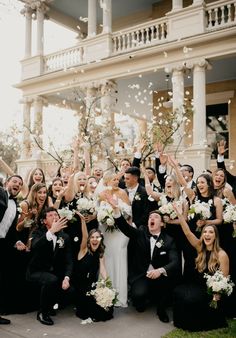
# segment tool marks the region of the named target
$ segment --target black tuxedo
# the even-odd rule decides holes
[[[70,240],[68,235],[62,231],[55,234],[57,238],[55,249],[54,249],[52,240],[48,242],[46,235],[47,230],[46,227],[42,226],[33,233],[32,238],[32,257],[27,270],[27,280],[36,283],[41,287],[40,304],[40,312],[47,314],[52,306],[58,299],[61,289],[62,282],[65,276],[71,277],[73,268],[71,246]]]
[[[218,162],[217,160],[217,168],[224,169],[226,173],[226,177],[227,183],[231,185],[235,198],[236,196],[236,176],[232,175],[229,171],[228,172],[225,166],[225,162],[224,161],[222,162]]]
[[[0,312],[10,312],[10,308],[15,300],[11,297],[14,279],[13,276],[15,260],[14,259],[16,250],[14,246],[17,240],[16,224],[18,217],[17,206],[16,211],[14,219],[7,232],[5,238],[0,238],[0,258],[1,256],[0,263]],[[9,199],[7,190],[0,187],[0,226],[6,211],[8,207],[8,203]],[[14,200],[15,204],[17,202]]]
[[[146,191],[146,189],[140,184],[139,184],[133,200],[132,203],[132,215],[133,221],[137,227],[138,227],[147,223],[148,215],[148,197]]]
[[[172,238],[162,231],[157,241],[161,245],[155,245],[152,257],[151,258],[150,235],[147,226],[142,226],[137,229],[127,224],[123,217],[119,217],[116,221],[117,226],[125,235],[131,239],[132,243],[132,254],[134,259],[132,259],[133,264],[132,269],[129,275],[129,280],[131,288],[131,297],[134,305],[138,308],[144,305],[150,291],[152,292],[152,298],[155,298],[155,295],[159,295],[154,301],[161,307],[166,308],[168,298],[170,295],[178,274],[180,264],[175,244]],[[151,263],[154,269],[163,268],[166,270],[167,276],[161,275],[159,278],[152,280],[146,277],[147,271]]]

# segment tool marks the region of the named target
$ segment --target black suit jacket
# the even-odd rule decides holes
[[[47,231],[46,227],[43,226],[33,232],[32,237],[32,257],[29,264],[28,268],[27,275],[30,279],[30,274],[37,272],[50,272],[54,274],[62,280],[66,276],[71,277],[73,267],[72,258],[71,245],[70,240],[68,235],[62,231],[56,233],[57,239],[55,250],[53,248],[53,241],[48,241],[46,237],[46,233]]]
[[[149,211],[148,206],[148,197],[146,191],[146,189],[140,184],[139,184],[135,195],[132,204],[132,215],[133,221],[137,227],[138,227],[147,223],[148,215]]]
[[[150,235],[147,226],[142,226],[137,229],[131,226],[126,222],[122,216],[116,220],[116,224],[121,231],[128,237],[132,240],[132,248],[133,252],[130,253],[135,259],[132,260],[133,263],[132,270],[129,275],[129,281],[131,284],[138,279],[146,276],[146,274],[150,264],[150,262],[155,269],[161,267],[165,268],[168,278],[175,278],[178,274],[180,264],[178,255],[174,241],[172,237],[165,233],[161,231],[158,241],[162,245],[159,247],[155,246],[152,258],[151,260],[150,239]]]
[[[226,173],[226,177],[227,183],[231,185],[235,198],[236,196],[236,176],[232,175],[231,173],[227,171],[224,160],[223,162],[218,162],[217,160],[217,167],[221,169],[224,169]]]
[[[7,233],[5,238],[5,242],[12,246],[16,243],[17,239],[17,235],[16,226],[18,218],[18,212],[16,208],[16,214],[14,219]],[[0,222],[1,222],[4,216],[8,206],[8,194],[6,190],[1,187],[0,188]],[[16,203],[15,199],[14,202]]]

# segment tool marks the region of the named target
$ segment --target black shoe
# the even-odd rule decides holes
[[[135,309],[136,307],[136,311],[141,313],[145,311],[145,306],[136,306]]]
[[[37,320],[41,322],[42,324],[47,325],[53,325],[54,323],[52,319],[51,319],[49,315],[44,314],[40,312],[37,315]]]
[[[0,324],[4,325],[9,324],[12,322],[8,319],[1,317],[0,318]]]
[[[165,310],[157,310],[157,314],[160,320],[161,321],[165,323],[168,323],[169,322],[169,318]]]

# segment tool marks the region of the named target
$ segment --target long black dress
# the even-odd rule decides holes
[[[107,311],[97,305],[95,300],[93,296],[88,296],[87,292],[91,291],[93,283],[97,282],[99,273],[99,253],[97,252],[91,253],[87,252],[83,258],[76,261],[75,266],[74,281],[74,285],[76,293],[76,315],[82,319],[92,318],[95,321],[105,321],[113,318],[113,307]]]
[[[211,330],[224,327],[228,327],[222,306],[221,301],[218,301],[218,308],[214,309],[209,306],[210,301],[212,300],[212,296],[207,293],[206,279],[203,277],[204,273],[199,273],[196,271],[192,281],[185,284],[180,285],[174,290],[173,305],[173,320],[176,327],[191,331],[202,331]],[[207,252],[207,262],[210,256],[210,252]],[[206,269],[205,273],[209,273]]]

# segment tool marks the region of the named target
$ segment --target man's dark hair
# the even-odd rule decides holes
[[[43,210],[41,214],[41,217],[40,218],[42,221],[46,219],[47,213],[54,211],[56,211],[57,213],[58,215],[58,213],[57,209],[56,209],[53,207],[48,207],[44,209]]]
[[[133,175],[138,177],[139,178],[141,174],[140,171],[140,169],[138,167],[132,166],[126,170],[125,173]]]
[[[22,182],[23,185],[23,179],[20,175],[14,174],[12,175],[6,179],[6,182],[8,182],[13,178],[15,177],[20,179]]]
[[[194,170],[192,166],[188,164],[185,164],[181,166],[181,168],[184,167],[186,167],[187,171],[191,172],[191,174],[192,172],[194,176]]]
[[[152,167],[145,167],[145,170],[149,170],[153,171],[154,174],[156,174],[156,172],[154,168]]]

